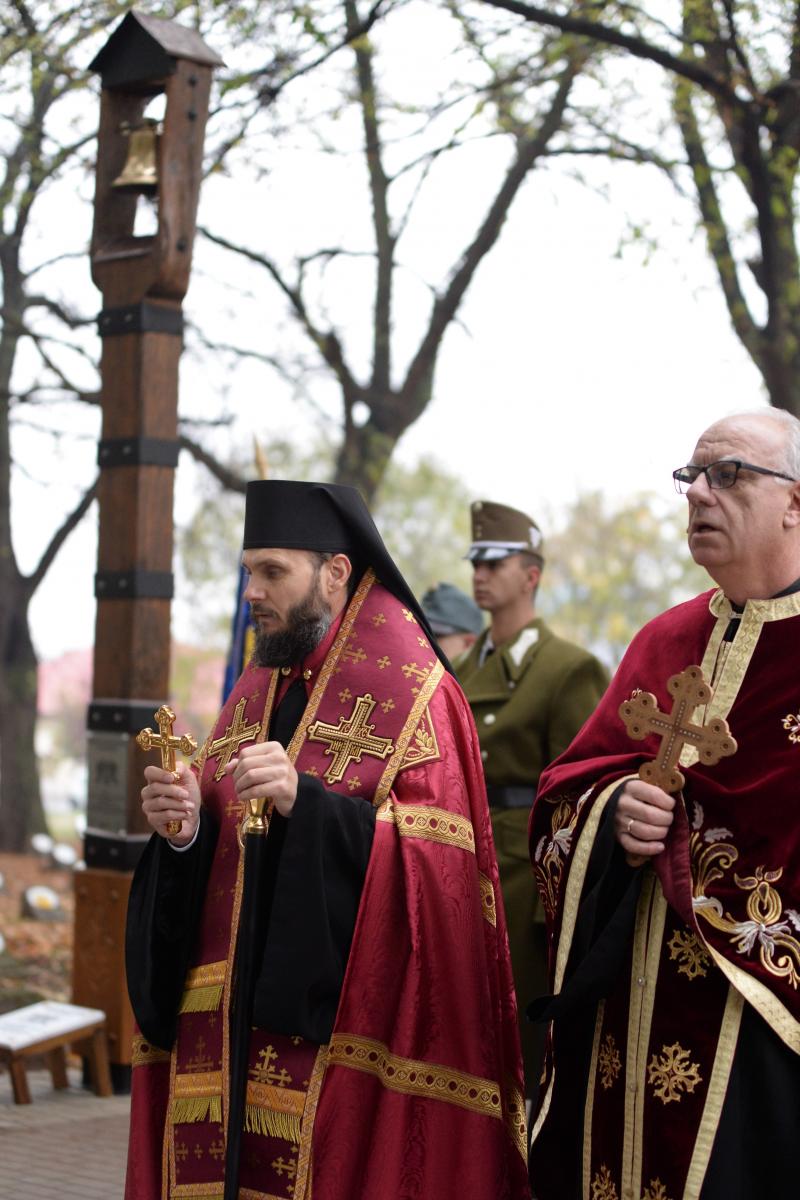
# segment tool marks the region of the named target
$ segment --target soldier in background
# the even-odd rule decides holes
[[[473,600],[453,584],[442,582],[432,587],[423,595],[421,603],[423,611],[442,651],[452,663],[457,664],[459,659],[470,649],[483,629],[483,618],[480,610]]]
[[[477,606],[490,614],[490,625],[457,666],[457,673],[475,718],[481,749],[508,929],[521,1032],[528,1099],[535,1097],[540,1073],[545,1028],[527,1023],[523,1012],[530,1001],[547,990],[544,917],[532,877],[528,845],[528,821],[541,771],[565,750],[597,704],[609,682],[606,670],[592,654],[554,634],[535,613],[535,600],[544,563],[541,531],[526,514],[501,504],[479,500],[472,505],[472,542],[467,556],[473,564],[473,589]]]

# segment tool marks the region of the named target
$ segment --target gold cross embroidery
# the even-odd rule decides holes
[[[691,666],[668,679],[667,688],[674,701],[670,714],[661,713],[653,693],[640,692],[620,706],[619,713],[631,738],[640,741],[653,732],[662,738],[655,760],[641,764],[638,777],[669,792],[676,792],[685,784],[685,777],[676,767],[684,744],[688,743],[696,747],[700,761],[706,765],[714,765],[721,758],[736,753],[737,744],[723,718],[714,718],[705,725],[691,722],[695,708],[710,701],[713,694],[698,666]]]
[[[308,728],[308,740],[326,743],[328,747],[325,753],[332,756],[332,761],[323,777],[331,784],[341,781],[348,766],[354,761],[361,763],[363,753],[383,760],[395,750],[392,740],[374,735],[374,724],[367,724],[367,720],[375,707],[377,701],[368,693],[357,698],[349,718],[341,717],[337,727],[317,721]]]
[[[211,742],[208,752],[208,756],[213,758],[219,756],[219,761],[215,774],[215,779],[220,780],[224,774],[226,767],[234,755],[238,753],[241,744],[254,738],[260,730],[260,722],[256,722],[250,725],[244,725],[244,712],[247,702],[247,697],[242,697],[236,705],[232,722],[226,728],[224,736]]]

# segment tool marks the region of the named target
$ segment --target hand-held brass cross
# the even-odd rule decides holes
[[[356,699],[350,718],[341,717],[337,727],[318,721],[309,727],[307,734],[309,740],[325,743],[328,747],[325,753],[332,756],[332,761],[323,776],[331,784],[341,781],[351,761],[361,762],[363,753],[383,760],[395,750],[391,739],[377,736],[373,733],[374,725],[366,723],[377,702],[369,692]]]
[[[706,724],[692,723],[692,717],[697,706],[710,702],[712,693],[698,666],[694,665],[669,678],[667,688],[674,701],[670,714],[661,713],[653,693],[640,692],[622,704],[618,711],[631,739],[642,740],[653,732],[661,737],[661,744],[654,760],[643,763],[638,772],[640,778],[672,794],[684,786],[685,780],[677,765],[683,746],[687,743],[696,746],[700,761],[706,765],[714,765],[723,757],[733,755],[738,747],[724,718],[714,718]]]
[[[179,736],[173,734],[173,726],[176,719],[175,711],[163,704],[154,714],[159,730],[158,734],[148,727],[140,731],[136,738],[137,744],[145,751],[155,748],[160,749],[163,769],[172,773],[177,783],[180,777],[176,770],[176,749],[187,756],[197,750],[197,743],[193,736],[187,733]],[[177,819],[167,823],[166,832],[171,837],[180,833],[182,822]]]

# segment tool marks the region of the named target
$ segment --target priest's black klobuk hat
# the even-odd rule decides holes
[[[300,549],[330,553],[345,553],[357,572],[372,568],[378,580],[410,610],[435,646],[435,639],[421,606],[389,553],[360,493],[353,487],[335,484],[280,480],[256,480],[247,483],[243,549]],[[437,648],[440,658],[447,661]]]

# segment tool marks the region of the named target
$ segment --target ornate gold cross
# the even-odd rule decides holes
[[[706,724],[692,723],[695,708],[712,700],[712,692],[699,667],[694,664],[668,680],[667,688],[674,701],[670,714],[661,713],[653,693],[640,692],[619,706],[619,714],[631,739],[642,740],[653,732],[661,737],[661,744],[655,759],[642,764],[638,773],[640,778],[669,792],[677,792],[686,782],[677,765],[683,746],[688,743],[696,747],[700,761],[706,765],[714,765],[722,757],[733,755],[737,749],[737,743],[731,735],[726,720],[715,717]]]
[[[235,708],[232,723],[226,727],[224,736],[211,742],[208,751],[208,757],[219,757],[219,762],[215,774],[215,779],[221,780],[227,765],[243,743],[250,740],[256,736],[260,729],[260,722],[256,722],[250,725],[244,725],[244,712],[247,702],[247,697],[242,697],[238,702]]]
[[[197,750],[197,743],[193,736],[187,733],[179,736],[173,734],[173,726],[176,719],[176,713],[166,705],[161,705],[154,714],[159,730],[158,734],[148,727],[140,731],[135,740],[142,749],[147,751],[154,747],[160,749],[163,770],[172,772],[177,782],[176,765],[176,749],[187,755]],[[176,836],[180,831],[181,821],[169,821],[166,828],[169,836]]]
[[[394,751],[394,745],[391,739],[373,735],[374,725],[366,723],[377,703],[369,692],[356,699],[350,718],[341,717],[337,727],[317,721],[309,727],[307,736],[311,740],[328,744],[326,754],[333,755],[333,760],[323,776],[330,783],[340,782],[351,762],[361,762],[363,753],[383,760]]]

